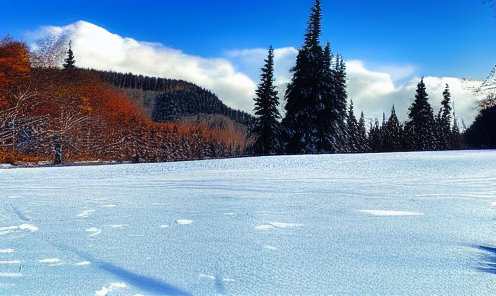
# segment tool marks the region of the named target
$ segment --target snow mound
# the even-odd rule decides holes
[[[125,288],[127,287],[125,283],[111,283],[108,288],[105,286],[100,290],[95,292],[95,295],[100,296],[104,296],[108,294],[110,292],[112,292],[118,289],[119,288]]]
[[[47,259],[39,260],[40,263],[56,263],[61,261],[60,259],[56,258],[51,258]]]
[[[291,223],[273,222],[268,222],[267,224],[261,225],[254,227],[258,230],[266,230],[274,228],[286,228],[299,227],[303,226],[303,224]]]
[[[425,215],[422,213],[411,212],[405,211],[394,211],[376,210],[359,210],[359,212],[365,213],[377,216],[414,216]]]
[[[86,210],[76,216],[81,217],[87,218],[88,217],[89,217],[90,214],[96,211],[97,210]]]

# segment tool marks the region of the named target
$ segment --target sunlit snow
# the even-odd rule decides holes
[[[152,164],[0,169],[0,295],[356,295],[496,295],[496,155],[495,151],[400,153],[261,157]]]

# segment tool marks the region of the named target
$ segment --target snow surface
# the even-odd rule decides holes
[[[287,156],[150,164],[9,169],[0,170],[0,295],[320,295],[496,295],[496,151],[451,152]]]

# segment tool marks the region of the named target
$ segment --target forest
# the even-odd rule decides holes
[[[400,124],[393,105],[390,117],[368,123],[363,113],[356,119],[352,98],[348,98],[346,68],[343,56],[331,52],[330,43],[321,44],[321,14],[320,1],[316,0],[309,16],[303,44],[298,53],[291,80],[284,95],[284,117],[279,112],[279,98],[273,75],[274,53],[271,45],[261,74],[254,102],[254,115],[227,107],[213,92],[186,81],[115,72],[78,68],[71,45],[60,41],[39,47],[43,50],[33,51],[25,43],[6,37],[0,40],[0,163],[19,165],[63,164],[97,162],[105,163],[122,162],[156,162],[261,155],[422,151],[464,149],[496,149],[496,106],[494,93],[478,104],[479,114],[468,129],[460,132],[452,105],[450,90],[446,84],[441,108],[435,111],[429,103],[429,94],[421,77],[413,101],[408,111],[408,121]],[[61,68],[57,61],[61,51],[65,62]]]
[[[245,136],[246,132],[239,128],[235,122],[222,114],[215,114],[182,120],[183,124],[171,122],[153,122],[144,108],[132,99],[125,88],[119,88],[105,81],[102,77],[103,73],[90,70],[80,69],[75,66],[75,58],[69,45],[63,69],[53,66],[33,66],[32,62],[36,57],[29,50],[26,44],[7,37],[0,40],[0,162],[15,164],[54,164],[84,162],[152,162],[186,160],[237,156],[242,155],[248,142]]]
[[[342,56],[331,54],[329,41],[323,47],[320,40],[322,19],[320,1],[316,0],[309,16],[303,45],[298,51],[296,64],[292,70],[293,77],[284,95],[285,103],[285,114],[283,118],[278,110],[279,102],[277,89],[274,85],[273,68],[273,50],[271,46],[264,66],[256,94],[254,111],[256,118],[251,131],[255,136],[251,152],[256,155],[376,152],[427,151],[467,149],[496,149],[496,143],[496,105],[493,93],[478,103],[479,114],[472,125],[465,131],[459,131],[456,114],[453,110],[449,85],[445,87],[441,109],[435,111],[430,104],[428,92],[422,78],[418,83],[413,103],[408,110],[408,121],[401,123],[397,119],[395,107],[391,105],[391,115],[387,120],[384,114],[381,124],[377,119],[367,124],[363,111],[358,121],[354,113],[352,98],[348,98],[346,87],[346,66]]]

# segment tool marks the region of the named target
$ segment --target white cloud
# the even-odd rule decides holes
[[[60,34],[67,31],[71,33],[72,44],[77,66],[177,79],[182,79],[196,84],[212,91],[227,105],[236,109],[252,112],[256,86],[259,82],[261,71],[269,49],[248,49],[227,51],[222,58],[206,58],[188,55],[179,50],[170,48],[158,43],[143,42],[113,34],[100,27],[83,21],[79,21],[64,27],[45,27],[40,31],[31,33],[31,37],[41,38],[45,34]],[[413,64],[399,65],[380,65],[368,66],[358,60],[347,60],[347,70],[349,99],[353,100],[357,118],[363,110],[365,117],[382,119],[383,111],[388,117],[393,103],[400,121],[406,121],[408,108],[413,101],[419,78],[412,77],[418,68]],[[481,83],[452,78],[425,77],[424,81],[435,113],[439,110],[445,83],[449,84],[452,97],[456,105],[457,118],[464,120],[468,126],[476,116],[475,103],[480,98],[473,95],[471,90],[465,88]],[[290,68],[294,66],[298,50],[292,47],[274,49],[274,71],[275,83],[279,88],[279,96],[282,98],[291,77]],[[281,110],[284,103],[281,99]]]
[[[382,115],[383,111],[389,118],[391,108],[394,104],[397,115],[400,121],[406,121],[408,117],[408,109],[414,100],[418,83],[421,78],[414,77],[401,84],[395,86],[394,81],[389,73],[377,72],[369,71],[361,61],[347,61],[348,88],[349,98],[353,100],[356,114],[358,117],[362,110],[366,118],[376,118],[382,121]],[[436,115],[439,110],[443,96],[442,94],[447,83],[449,85],[452,101],[454,101],[456,110],[456,114],[460,124],[462,119],[467,125],[471,124],[477,113],[476,102],[483,97],[474,95],[471,88],[480,84],[480,81],[466,81],[456,78],[445,77],[441,78],[435,77],[425,77],[424,81],[431,105]]]
[[[158,43],[143,42],[113,34],[102,28],[84,21],[79,21],[64,27],[45,27],[38,32],[30,34],[40,38],[43,34],[48,35],[60,34],[69,31],[77,66],[85,68],[90,68],[154,76],[189,81],[212,91],[227,105],[233,108],[248,111],[253,110],[253,100],[256,85],[248,76],[236,70],[230,61],[220,58],[209,59],[196,56],[188,55],[179,50],[170,48]]]

